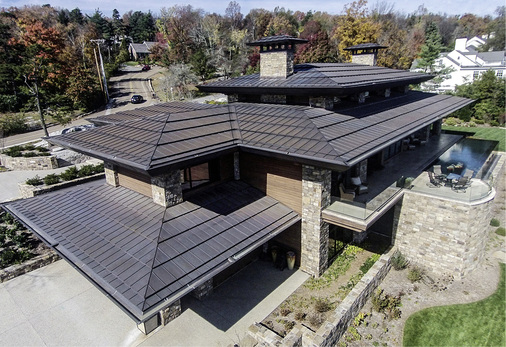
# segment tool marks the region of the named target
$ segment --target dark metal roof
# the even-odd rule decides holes
[[[89,155],[141,170],[155,173],[169,166],[181,167],[197,161],[205,161],[210,156],[237,149],[260,151],[265,154],[314,165],[343,169],[423,127],[473,102],[472,100],[452,96],[415,92],[411,92],[402,96],[387,98],[382,101],[349,107],[336,112],[304,106],[240,103],[202,108],[200,104],[185,103],[185,111],[179,110],[175,113],[152,113],[151,108],[171,110],[171,104],[152,106],[135,110],[144,115],[138,119],[96,128],[88,131],[61,135],[48,139],[53,143],[61,145]]]
[[[292,43],[290,44],[307,43],[308,41],[309,40],[302,39],[287,35],[280,35],[276,36],[264,37],[258,40],[251,42],[247,43],[247,45],[252,46],[261,46],[275,44],[283,44]]]
[[[252,250],[300,220],[299,215],[274,199],[240,181],[234,181],[219,185],[185,202],[166,209],[153,203],[151,199],[123,187],[102,186],[85,189],[80,188],[62,193],[54,193],[8,203],[3,206],[23,222],[90,279],[136,320],[142,321],[221,271]]]
[[[370,91],[419,83],[429,80],[434,77],[427,74],[392,69],[376,66],[371,66],[348,63],[312,63],[310,64],[299,64],[294,67],[294,73],[286,78],[260,78],[260,74],[247,75],[231,79],[212,82],[197,86],[201,90],[207,92],[215,92],[227,94],[272,94],[287,95],[336,96],[347,95],[365,91]]]
[[[381,49],[388,48],[388,46],[384,46],[377,43],[361,43],[363,44],[359,44],[345,48],[343,49],[346,50],[362,50],[377,49]]]

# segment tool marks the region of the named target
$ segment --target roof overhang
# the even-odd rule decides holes
[[[4,207],[90,280],[96,286],[108,296],[135,321],[142,322],[191,291],[273,237],[300,221],[299,215],[274,199],[241,181],[223,183],[192,197],[187,201],[166,209],[153,203],[150,198],[122,187],[102,186],[50,193],[29,199],[5,203]]]

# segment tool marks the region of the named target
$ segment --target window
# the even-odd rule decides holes
[[[183,169],[182,180],[182,187],[183,191],[187,191],[207,183],[218,181],[220,180],[220,166],[218,160],[215,160]]]
[[[479,76],[479,71],[474,71],[473,74],[473,80],[477,79]]]
[[[499,78],[503,78],[503,70],[498,70],[497,73],[497,75],[495,75]]]

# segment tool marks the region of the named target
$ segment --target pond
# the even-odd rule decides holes
[[[463,138],[451,147],[442,155],[438,159],[434,164],[441,165],[442,171],[446,174],[452,172],[452,166],[456,173],[463,172],[467,169],[473,170],[476,174],[482,167],[491,153],[497,145],[497,141],[482,140],[469,138]]]

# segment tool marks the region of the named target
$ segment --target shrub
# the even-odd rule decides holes
[[[20,114],[15,114],[11,115],[3,115],[0,119],[0,130],[3,130],[5,136],[11,135],[24,132],[27,128],[25,121],[25,116]]]
[[[328,299],[324,298],[317,298],[314,306],[316,311],[320,313],[326,312],[331,310],[332,306]]]
[[[35,150],[35,146],[31,144],[28,144],[24,146],[24,150],[26,150],[30,151]]]
[[[95,166],[93,165],[85,165],[80,168],[78,174],[79,177],[84,177],[93,175],[95,172]]]
[[[293,321],[286,320],[282,322],[284,323],[283,324],[286,331],[287,332],[291,331],[295,325],[295,322]]]
[[[393,296],[388,294],[384,294],[383,289],[379,289],[375,291],[371,297],[371,302],[374,310],[381,313],[385,314],[386,317],[390,319],[395,319],[400,318],[401,312],[398,307],[401,305],[401,298],[398,296]]]
[[[461,120],[457,118],[453,117],[449,117],[445,119],[445,125],[452,126],[454,126],[461,123]]]
[[[494,227],[499,227],[500,225],[500,221],[498,219],[494,218],[492,220],[491,218],[490,225]]]
[[[490,123],[491,126],[496,127],[500,125],[498,121],[494,120],[491,120]]]
[[[36,150],[41,153],[46,153],[50,151],[48,148],[42,147],[38,146],[40,147],[35,147]]]
[[[100,164],[95,165],[95,172],[97,173],[104,172],[104,163],[100,163]]]
[[[70,181],[79,177],[78,174],[78,169],[75,167],[70,167],[65,171],[60,174],[60,178],[64,181]]]
[[[500,227],[494,232],[497,234],[502,236],[506,236],[506,229],[504,227]]]
[[[469,127],[476,127],[477,126],[476,122],[470,121],[468,124]]]
[[[26,152],[22,154],[23,157],[27,157],[27,158],[39,156],[39,154],[31,151],[30,152]]]
[[[316,327],[321,325],[325,320],[325,315],[321,313],[315,312],[310,315],[309,314],[308,320],[310,324]]]
[[[28,179],[25,182],[26,184],[34,186],[42,185],[43,183],[42,179],[37,175],[35,177]]]
[[[282,316],[286,316],[290,314],[292,312],[289,308],[285,306],[280,309],[280,313]]]
[[[375,263],[379,258],[381,256],[378,254],[374,254],[366,260],[362,265],[360,268],[360,271],[364,274],[366,274],[369,270]]]
[[[5,247],[6,235],[4,233],[0,233],[0,247]]]
[[[412,283],[419,282],[422,278],[424,271],[420,267],[414,266],[409,271],[407,277]]]
[[[408,266],[409,262],[408,261],[402,253],[398,250],[396,250],[392,256],[391,261],[391,263],[393,268],[398,271],[404,269]]]
[[[28,241],[29,239],[29,234],[25,232],[23,232],[16,235],[15,234],[12,240],[18,247],[24,247]]]
[[[60,178],[59,175],[55,174],[49,174],[43,178],[43,181],[45,185],[51,185],[56,184],[60,182]]]
[[[0,266],[2,267],[6,267],[16,262],[16,260],[18,257],[18,253],[15,249],[9,248],[8,249],[4,249],[0,255]]]
[[[297,311],[294,316],[296,320],[301,321],[306,317],[306,314],[305,313],[301,311]]]

